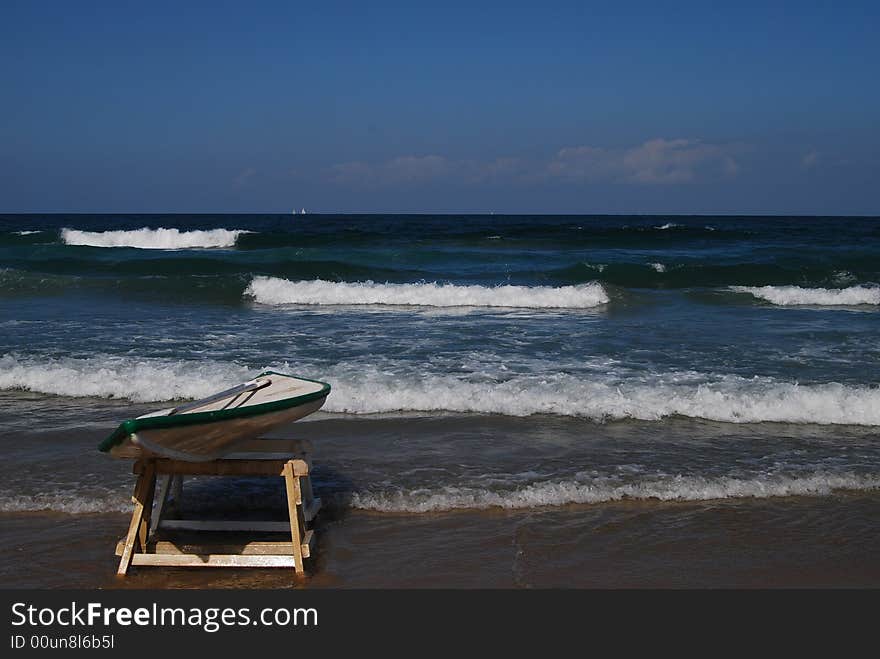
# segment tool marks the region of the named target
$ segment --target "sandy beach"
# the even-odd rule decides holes
[[[711,493],[680,491],[677,499],[627,498],[575,504],[576,491],[544,491],[544,502],[511,500],[508,508],[455,498],[397,498],[388,488],[388,478],[440,469],[453,473],[500,450],[512,460],[539,462],[600,461],[603,443],[620,441],[621,428],[590,427],[592,441],[564,442],[564,432],[582,431],[579,425],[557,420],[449,417],[372,420],[325,419],[291,426],[298,436],[309,436],[314,444],[314,488],[327,504],[318,519],[316,552],[305,579],[297,580],[289,570],[254,570],[133,568],[128,578],[116,578],[115,544],[128,527],[127,496],[134,482],[130,462],[84,451],[94,443],[91,432],[66,433],[53,436],[75,451],[78,444],[89,457],[67,475],[73,494],[66,513],[36,510],[1,513],[0,586],[16,588],[419,588],[497,588],[880,587],[880,562],[875,551],[880,533],[875,521],[880,510],[877,491],[816,492],[787,495],[713,498]],[[184,509],[205,516],[285,519],[282,479],[200,479],[186,483]],[[783,428],[732,437],[726,426],[679,422],[666,439],[670,453],[688,434],[715,435],[710,444],[748,440],[759,453]],[[115,484],[100,498],[84,498],[80,482],[98,477]],[[455,447],[455,464],[437,459],[436,437],[447,437]],[[84,509],[103,508],[106,512],[75,512],[76,502]],[[41,437],[44,447],[51,450],[52,436]],[[380,444],[389,448],[384,454],[374,449]]]
[[[696,504],[610,504],[602,506],[571,506],[561,510],[410,515],[386,515],[353,511],[323,516],[318,527],[317,555],[304,579],[298,579],[287,570],[165,569],[134,568],[127,578],[117,578],[113,547],[127,526],[128,516],[117,514],[66,516],[51,514],[1,514],[4,531],[0,545],[6,558],[0,571],[0,586],[8,588],[711,588],[880,588],[880,567],[874,551],[880,536],[863,528],[880,514],[880,499],[876,496],[836,496],[820,503],[789,500],[767,502]]]

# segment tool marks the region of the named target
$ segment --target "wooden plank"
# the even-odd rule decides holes
[[[222,541],[202,543],[187,543],[164,540],[150,541],[144,553],[197,554],[238,554],[242,555],[259,554],[292,554],[293,549],[290,541],[248,541],[244,543],[231,543]],[[310,558],[315,539],[314,530],[307,530],[303,536],[302,544],[303,558]],[[124,549],[125,539],[123,538],[117,542],[115,555],[120,556]]]
[[[284,471],[291,537],[293,556],[295,564],[295,571],[299,574],[304,573],[304,564],[302,548],[302,535],[305,529],[302,507],[302,501],[299,477],[295,474],[294,461],[289,461],[285,466]]]
[[[303,514],[305,522],[310,522],[314,520],[321,508],[322,504],[320,498],[315,498],[305,504]]]
[[[303,558],[310,558],[312,553],[312,548],[314,541],[314,534],[312,530],[307,530],[303,536],[302,549],[302,554]]]
[[[156,474],[238,476],[283,476],[284,465],[289,461],[294,462],[294,473],[299,476],[308,475],[311,464],[310,458],[305,454],[299,454],[291,455],[284,452],[267,459],[266,453],[259,452],[253,457],[246,457],[238,459],[231,456],[218,460],[202,462],[192,462],[162,458],[154,460],[139,460],[133,463],[133,473],[138,475],[146,462],[155,463]]]
[[[314,495],[312,489],[311,481],[310,477],[306,475],[301,480],[301,485],[303,493],[304,501],[308,504],[314,499]]]
[[[153,508],[153,503],[155,494],[156,478],[155,470],[149,467],[149,472],[147,480],[142,519],[141,520],[138,533],[140,546],[145,547],[149,539],[150,525]]]
[[[298,574],[302,572],[298,569],[293,555],[240,555],[218,554],[161,554],[139,553],[132,556],[132,564],[140,566],[193,567],[244,567],[287,568],[294,567]]]
[[[310,461],[301,459],[291,459],[293,474],[300,477],[309,475],[310,465]]]
[[[296,456],[313,452],[313,445],[309,440],[303,439],[270,437],[272,438],[259,438],[247,441],[238,446],[238,450],[244,452],[271,452],[283,453],[287,457]],[[147,451],[140,446],[127,441],[125,443],[113,449],[112,455],[116,458],[131,459],[135,460],[142,459],[155,459],[163,457]]]
[[[146,551],[140,553],[157,554],[179,554],[183,555],[192,554],[203,555],[214,554],[247,555],[292,555],[292,546],[290,541],[250,541],[242,543],[233,543],[226,541],[187,543],[164,540],[150,542]],[[120,555],[125,541],[121,539],[117,544],[116,555]],[[302,545],[306,546],[306,540]]]
[[[277,452],[259,451],[243,451],[229,454],[222,459],[225,460],[243,461],[248,460],[281,460],[286,461],[292,458],[298,458],[308,462],[308,459],[301,453],[282,451]]]
[[[154,533],[158,528],[162,520],[163,515],[168,504],[168,500],[170,495],[172,480],[176,477],[173,475],[167,475],[159,492],[158,503],[150,529],[151,533]]]
[[[148,483],[154,479],[154,473],[149,460],[136,482],[133,498],[134,504],[134,509],[118,567],[117,574],[122,575],[126,574],[131,563],[134,549],[142,525],[147,495],[149,491]],[[152,499],[148,504],[152,507]]]
[[[130,565],[245,567],[293,567],[298,575],[304,573],[304,559],[312,556],[315,539],[314,531],[306,529],[306,524],[314,519],[321,507],[321,499],[313,497],[309,476],[311,461],[301,450],[310,443],[301,440],[275,438],[254,440],[246,445],[247,450],[220,460],[199,463],[167,459],[140,459],[134,465],[133,472],[139,475],[133,499],[135,507],[128,535],[117,543],[116,552],[121,558],[118,572],[125,575]],[[176,520],[162,519],[171,495],[178,501],[183,475],[284,477],[289,521],[281,522],[258,520]],[[236,542],[231,540],[209,543],[184,543],[171,540],[150,541],[149,534],[157,529],[203,531],[290,532],[290,541],[252,541]],[[166,475],[154,526],[149,527],[157,474]]]
[[[240,521],[230,520],[217,520],[167,519],[162,521],[159,528],[165,530],[219,531],[244,531],[267,532],[289,532],[290,528],[289,522],[280,522],[253,520],[244,520]]]
[[[289,455],[298,455],[312,452],[313,447],[310,441],[304,439],[290,438],[257,438],[259,439],[249,440],[238,447],[238,451],[247,452],[253,451],[276,452],[285,453]]]
[[[281,476],[288,459],[276,460],[250,460],[232,461],[222,460],[206,462],[189,462],[165,459],[155,460],[156,473],[161,474],[196,475],[235,476]],[[142,462],[140,461],[135,463],[134,473],[139,473]]]
[[[150,453],[145,451],[139,446],[133,444],[126,440],[122,445],[113,448],[111,455],[115,458],[126,459],[131,459],[138,460],[150,457],[154,457]]]
[[[179,509],[183,493],[183,475],[172,475],[172,491],[171,495],[174,503],[175,510]]]
[[[295,474],[300,476],[309,474],[309,463],[305,460],[300,458],[291,460],[289,455],[281,459],[233,460],[221,460],[201,463],[197,463],[169,460],[156,460],[156,472],[162,474],[170,473],[187,475],[244,476],[283,476],[284,468],[288,462],[292,462]]]

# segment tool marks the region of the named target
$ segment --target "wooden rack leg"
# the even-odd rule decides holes
[[[314,498],[312,489],[310,476],[305,476],[300,478],[303,501],[306,507],[310,506]]]
[[[143,513],[138,533],[141,551],[145,551],[150,533],[150,523],[152,515],[153,503],[155,494],[156,478],[154,465],[151,462],[150,471],[150,476],[147,481],[146,488],[146,492],[144,498]]]
[[[150,527],[150,534],[155,533],[158,529],[164,514],[169,505],[168,502],[170,497],[171,487],[174,475],[168,474],[165,478],[159,493],[155,514]]]
[[[137,479],[132,499],[134,507],[127,536],[117,544],[117,554],[121,556],[117,574],[125,575],[132,565],[217,566],[293,567],[298,577],[305,573],[304,558],[311,555],[314,530],[307,530],[307,523],[313,519],[320,505],[320,499],[314,498],[309,477],[310,465],[307,457],[301,453],[299,458],[276,457],[271,459],[263,455],[255,459],[242,457],[206,463],[178,463],[172,460],[145,458],[138,459],[134,469]],[[287,522],[276,522],[189,520],[162,520],[173,498],[179,498],[181,473],[200,475],[252,475],[277,477],[279,473],[284,477],[289,518]],[[222,523],[224,529],[281,532],[289,530],[291,543],[272,541],[258,541],[222,546],[218,543],[187,547],[185,551],[173,542],[151,542],[153,531],[169,528],[189,528],[203,530]],[[153,507],[157,487],[157,471],[171,478],[163,478],[155,513]]]
[[[294,558],[294,569],[297,574],[304,574],[304,562],[302,548],[302,540],[305,528],[305,524],[302,506],[302,495],[299,477],[294,472],[293,460],[285,464],[283,472],[285,480],[290,523],[292,547]]]
[[[135,544],[140,541],[142,550],[146,547],[150,513],[152,509],[152,503],[155,480],[155,464],[148,459],[144,464],[136,484],[133,497],[134,509],[117,573],[124,576],[130,567]]]
[[[171,494],[174,504],[175,510],[179,510],[183,491],[183,475],[174,475],[172,478],[172,489]]]

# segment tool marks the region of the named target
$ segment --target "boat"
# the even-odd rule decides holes
[[[240,445],[260,436],[274,427],[295,421],[317,411],[324,403],[331,389],[328,383],[270,371],[266,371],[249,381],[199,400],[149,413],[123,422],[99,446],[99,450],[116,457],[137,457],[145,453],[160,457],[193,462],[214,460],[234,451]]]

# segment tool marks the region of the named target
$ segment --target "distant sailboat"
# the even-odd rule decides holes
[[[306,211],[303,207],[300,212],[300,214],[304,215],[305,213],[306,215]]]

